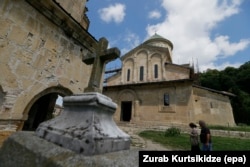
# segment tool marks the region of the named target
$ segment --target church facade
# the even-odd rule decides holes
[[[106,84],[103,89],[103,93],[112,99],[118,106],[113,118],[117,122],[127,122],[146,125],[158,125],[181,124],[186,125],[190,122],[197,122],[201,119],[212,125],[234,126],[235,124],[231,104],[230,105],[229,93],[210,89],[196,85],[194,81],[194,68],[187,64],[183,65],[177,65],[172,62],[172,56],[173,44],[168,40],[156,34],[121,57],[122,64],[122,68],[106,80]]]

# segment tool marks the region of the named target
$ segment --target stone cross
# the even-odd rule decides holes
[[[87,56],[82,59],[87,64],[93,64],[92,71],[88,85],[84,90],[86,93],[63,97],[64,112],[58,116],[40,124],[36,130],[36,135],[37,135],[45,139],[58,145],[76,152],[88,156],[129,149],[130,147],[130,136],[121,130],[115,123],[112,117],[117,108],[117,104],[113,102],[111,98],[101,94],[102,86],[102,78],[104,67],[107,62],[116,58],[120,55],[120,51],[116,48],[107,49],[108,42],[105,38],[101,38],[96,46],[94,55]]]
[[[113,60],[119,57],[120,56],[120,52],[118,48],[115,48],[107,49],[108,45],[108,42],[106,38],[102,37],[103,38],[100,38],[98,43],[97,46],[96,51],[93,55],[89,54],[87,56],[83,57],[83,62],[87,64],[87,65],[92,64],[93,64],[92,70],[88,85],[89,86],[84,89],[84,92],[97,92],[102,93],[102,86],[103,72],[105,68],[105,66],[108,62]]]

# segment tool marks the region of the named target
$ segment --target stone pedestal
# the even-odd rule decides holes
[[[39,136],[45,139],[58,145],[84,155],[93,155],[117,151],[129,149],[130,147],[130,136],[125,133],[120,129],[116,125],[112,117],[117,107],[116,103],[113,103],[111,99],[99,93],[91,92],[78,95],[64,97],[63,101],[64,107],[64,111],[57,117],[51,120],[41,123],[37,129],[35,133]]]

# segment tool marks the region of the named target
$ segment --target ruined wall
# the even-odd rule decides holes
[[[88,82],[90,74],[91,68],[82,62],[82,57],[89,51],[88,48],[72,37],[78,37],[76,32],[72,32],[72,36],[66,33],[65,28],[70,23],[70,19],[61,26],[55,24],[24,0],[1,0],[0,3],[0,88],[0,131],[8,129],[15,130],[27,119],[27,107],[30,102],[38,98],[41,92],[49,93],[56,90],[60,92],[67,91],[75,94],[82,93]],[[75,20],[80,21],[82,17],[82,12],[81,8],[85,5],[85,1],[74,1],[80,3],[78,13],[72,13],[74,10],[73,8],[70,13],[75,17]],[[89,44],[92,39],[87,35],[83,38]],[[51,0],[46,0],[47,4],[53,6],[57,5]],[[85,30],[78,27],[77,32],[84,32]],[[44,14],[53,17],[50,11]],[[56,7],[53,9],[56,16],[56,10],[61,9]],[[40,1],[31,1],[35,3],[40,3]],[[78,6],[74,3],[74,7]]]

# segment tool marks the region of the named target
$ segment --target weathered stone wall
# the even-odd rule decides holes
[[[24,0],[1,0],[0,3],[0,85],[0,130],[17,130],[20,125],[27,119],[28,106],[42,95],[52,92],[56,92],[65,95],[71,93],[77,94],[82,93],[88,82],[90,74],[91,68],[82,62],[82,56],[86,54],[87,50],[85,46],[76,41],[70,36],[66,35],[64,30],[59,26],[53,23]],[[83,16],[77,15],[83,12],[80,10],[86,1],[79,0],[80,5],[75,15],[73,8],[70,13],[78,20]],[[74,3],[74,7],[78,6]]]
[[[118,73],[114,75],[109,78],[108,79],[108,83],[107,81],[106,85],[110,85],[108,86],[113,85],[120,85],[121,83],[121,72],[118,72]]]
[[[54,0],[66,11],[79,23],[86,29],[88,29],[89,21],[85,13],[87,9],[85,8],[86,4],[86,0]]]
[[[169,81],[172,80],[187,79],[191,78],[190,77],[190,68],[186,68],[179,66],[170,64],[166,64],[164,68],[165,72],[165,74],[164,78]]]
[[[231,105],[228,96],[214,92],[194,87],[193,90],[193,106],[194,118],[198,123],[198,120],[203,120],[207,122],[209,124],[213,124],[226,126],[230,125],[231,126],[235,126],[235,124]]]
[[[155,125],[161,125],[175,123],[180,124],[184,123],[187,124],[191,120],[189,112],[193,110],[190,109],[191,103],[190,99],[191,95],[192,87],[190,83],[183,84],[175,83],[175,84],[167,83],[163,84],[150,84],[137,86],[135,85],[125,86],[128,88],[120,90],[120,87],[109,87],[102,92],[110,98],[119,105],[114,115],[115,122],[119,122],[121,117],[121,102],[125,101],[132,101],[132,107],[131,122],[139,123],[142,122],[151,122]],[[165,107],[164,102],[164,94],[169,94],[169,99],[170,105]]]
[[[103,93],[109,97],[113,99],[114,102],[118,104],[118,107],[114,115],[114,119],[117,123],[121,121],[122,109],[121,105],[123,101],[132,101],[132,111],[131,118],[130,122],[138,124],[163,125],[176,124],[183,124],[188,125],[189,122],[197,122],[201,119],[212,125],[235,126],[235,124],[231,106],[228,96],[223,95],[219,93],[209,91],[205,89],[196,88],[192,86],[192,81],[188,82],[177,82],[174,84],[170,82],[168,83],[155,84],[135,85],[127,85],[121,90],[122,86],[113,86],[104,88]],[[164,102],[164,93],[169,94],[169,99],[170,105],[165,107]]]

